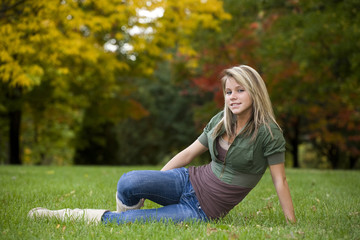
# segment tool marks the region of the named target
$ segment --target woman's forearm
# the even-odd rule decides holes
[[[293,204],[291,196],[289,187],[287,182],[284,163],[279,163],[281,164],[270,165],[270,170],[272,177],[272,178],[277,194],[283,211],[287,222],[295,223],[296,221]]]
[[[281,206],[287,222],[290,221],[291,223],[295,223],[296,221],[296,219],[293,204],[290,192],[286,179],[285,180],[275,186],[276,188],[277,194],[279,198],[280,204]]]
[[[173,157],[161,170],[162,171],[170,170],[173,169],[183,167],[190,163],[191,161],[186,154],[186,152],[182,151]]]
[[[162,171],[170,170],[171,169],[183,167],[187,165],[192,162],[194,158],[208,150],[208,149],[199,142],[199,140],[194,141],[192,144],[182,151],[173,157],[161,170]]]

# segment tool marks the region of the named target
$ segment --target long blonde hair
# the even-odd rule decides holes
[[[263,80],[256,70],[246,65],[240,65],[224,70],[221,80],[224,97],[225,99],[225,86],[228,79],[232,78],[240,85],[245,88],[253,102],[252,107],[252,115],[242,132],[248,136],[252,135],[252,140],[255,140],[260,126],[264,124],[272,135],[271,129],[269,123],[273,122],[281,129],[277,122],[276,122],[272,106],[266,86]],[[216,137],[220,135],[224,126],[226,132],[229,137],[236,137],[236,123],[237,125],[236,117],[225,104],[224,107],[224,115],[222,120],[215,126],[214,137]]]

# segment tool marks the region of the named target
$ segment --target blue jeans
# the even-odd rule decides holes
[[[189,178],[188,168],[180,168],[166,171],[134,171],[124,174],[120,179],[117,186],[117,197],[122,203],[128,206],[136,205],[142,198],[150,200],[164,206],[156,209],[145,209],[131,210],[124,212],[107,212],[102,216],[102,221],[106,223],[111,222],[122,223],[139,221],[143,222],[148,221],[165,221],[170,220],[173,222],[179,222],[193,220],[208,221],[208,218],[201,208],[194,191]]]

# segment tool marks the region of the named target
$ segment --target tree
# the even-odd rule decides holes
[[[149,79],[140,78],[135,80],[139,86],[138,90],[133,94],[133,98],[143,106],[149,113],[147,116],[140,119],[127,119],[119,122],[115,129],[117,133],[118,150],[116,160],[114,157],[114,163],[126,165],[137,164],[150,164],[154,165],[162,162],[185,147],[198,136],[193,120],[193,114],[192,107],[201,97],[188,86],[188,81],[175,82],[175,75],[171,73],[175,71],[176,65],[167,62],[159,63],[159,67],[155,72],[150,86]]]
[[[9,117],[10,163],[17,164],[21,163],[20,158],[20,126],[24,102],[27,96],[43,84],[49,87],[49,95],[42,95],[42,100],[53,99],[58,103],[64,102],[83,107],[88,103],[82,99],[76,99],[78,96],[76,90],[81,89],[85,91],[93,87],[92,83],[96,82],[89,73],[97,70],[103,73],[122,70],[128,68],[126,63],[117,61],[114,53],[105,52],[103,46],[105,41],[101,36],[105,33],[110,32],[114,24],[124,20],[122,1],[110,1],[101,8],[96,2],[55,1],[25,1],[7,0],[2,3],[0,13],[0,33],[2,37],[0,41],[0,78],[3,92],[6,98],[2,105]],[[103,76],[104,84],[108,88],[115,85],[115,80],[113,75],[108,74]],[[43,107],[42,112],[52,107],[51,103]],[[41,114],[37,111],[33,111],[36,115]],[[98,67],[103,63],[105,67]],[[34,121],[40,118],[34,117]],[[76,94],[74,99],[71,95]]]
[[[193,53],[190,39],[197,30],[203,28],[213,29],[219,31],[217,27],[220,21],[229,16],[223,12],[220,1],[210,1],[206,2],[196,1],[166,1],[153,4],[148,5],[138,5],[137,15],[132,21],[132,28],[139,28],[138,32],[131,34],[131,30],[125,33],[126,44],[131,45],[130,50],[121,52],[122,41],[114,40],[114,44],[119,44],[118,58],[123,59],[124,57],[129,59],[130,71],[116,78],[127,87],[132,90],[126,97],[140,103],[146,113],[143,119],[135,116],[126,117],[118,122],[106,123],[97,125],[90,123],[83,126],[79,141],[80,145],[77,149],[75,163],[97,164],[106,162],[108,164],[157,164],[170,152],[180,149],[188,138],[194,134],[191,127],[191,120],[192,112],[184,113],[193,97],[188,94],[186,99],[179,94],[182,84],[186,83],[186,78],[176,82],[171,72],[174,68],[166,66],[174,59],[178,58],[179,52]],[[140,12],[159,8],[163,9],[163,15],[155,19],[142,19]],[[101,153],[109,153],[112,144],[112,156],[101,156]],[[209,20],[211,24],[206,25],[205,20]],[[89,119],[97,119],[94,114]],[[116,140],[112,139],[116,135],[120,135]],[[95,150],[98,154],[88,154]],[[165,75],[159,74],[166,71]],[[169,99],[165,104],[164,99]],[[98,131],[104,128],[108,130]],[[114,152],[115,147],[119,150]],[[183,118],[178,117],[183,114]]]
[[[129,97],[135,88],[132,84],[132,77],[126,78],[117,76],[148,77],[155,71],[157,61],[171,57],[167,49],[174,48],[190,51],[187,38],[203,23],[204,27],[216,29],[220,20],[228,16],[222,10],[220,1],[214,0],[205,2],[197,1],[122,1],[50,1],[4,0],[0,10],[0,73],[1,91],[6,97],[1,104],[1,111],[9,117],[10,163],[20,163],[20,149],[25,148],[33,157],[40,156],[40,162],[51,162],[42,149],[35,148],[51,140],[50,149],[54,148],[57,136],[69,145],[77,132],[109,125],[132,116],[140,116],[145,113],[139,104]],[[152,11],[156,9],[164,10],[164,17],[152,19],[142,15],[141,11]],[[75,147],[86,145],[86,139],[76,138]],[[20,147],[20,136],[26,137],[26,147]],[[24,130],[31,134],[21,134],[20,122],[24,125]],[[66,120],[60,123],[55,117],[66,116]],[[69,129],[67,138],[58,132]],[[90,121],[83,116],[95,118]],[[66,148],[66,144],[62,143],[60,148]],[[25,115],[25,123],[22,118],[25,109]],[[112,47],[112,51],[106,50]],[[127,106],[139,106],[133,108]],[[51,131],[51,137],[47,136]]]
[[[267,67],[265,71],[272,82],[271,88],[275,90],[276,102],[282,105],[280,115],[285,117],[282,122],[290,125],[286,128],[299,134],[287,134],[287,136],[300,137],[304,140],[309,141],[322,153],[326,155],[334,168],[338,168],[343,155],[347,158],[359,158],[359,153],[353,149],[355,137],[360,134],[359,129],[355,127],[359,121],[359,109],[355,106],[359,99],[359,80],[354,77],[357,71],[353,66],[359,65],[359,48],[353,40],[358,37],[360,31],[352,31],[347,29],[358,29],[353,18],[358,18],[352,10],[360,7],[356,1],[342,2],[326,2],[311,1],[297,2],[293,1],[279,6],[268,12],[268,16],[276,14],[277,18],[269,30],[264,31],[262,55]]]

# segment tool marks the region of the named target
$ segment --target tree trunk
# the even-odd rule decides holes
[[[9,123],[10,127],[9,136],[9,148],[10,164],[21,164],[20,151],[20,134],[21,114],[21,110],[16,110],[14,111],[10,111],[9,114]]]
[[[20,143],[20,135],[22,111],[22,87],[17,87],[15,88],[11,88],[6,95],[9,102],[8,109],[9,109],[8,113],[9,123],[9,164],[21,164]]]
[[[331,143],[330,148],[328,151],[327,157],[330,162],[331,162],[332,166],[333,169],[337,169],[339,164],[340,152],[338,146],[334,145],[336,144],[332,144]]]
[[[294,168],[298,168],[300,167],[299,164],[299,158],[298,154],[299,144],[297,140],[298,139],[294,139],[294,141],[292,143],[292,148],[291,152],[293,157],[293,166]]]
[[[299,168],[299,154],[300,136],[300,119],[298,116],[293,122],[291,125],[291,130],[293,134],[291,134],[291,138],[290,142],[291,146],[291,152],[293,159],[293,167],[295,168]]]
[[[358,158],[353,156],[350,156],[349,158],[350,164],[349,168],[352,169],[354,169],[358,160]]]

